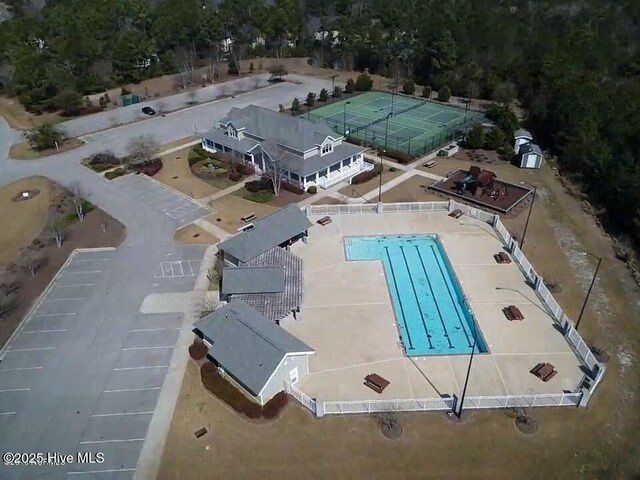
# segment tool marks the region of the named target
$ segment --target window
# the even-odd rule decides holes
[[[335,164],[330,167],[330,172],[334,172],[339,170],[340,168],[340,164],[338,163],[339,164]]]
[[[344,167],[349,166],[350,162],[350,158],[343,160],[342,164]]]
[[[290,171],[290,176],[292,180],[297,181],[301,180],[300,179],[299,175],[295,173],[291,172]]]
[[[332,152],[333,150],[333,146],[329,141],[322,146],[321,155],[324,155]]]
[[[220,151],[223,150],[223,146],[221,144],[217,143],[214,144],[216,150]]]
[[[211,140],[207,139],[205,139],[206,146],[210,148],[214,148],[214,144]]]
[[[233,138],[237,138],[237,131],[231,127],[229,127],[228,130],[228,135]]]
[[[244,160],[248,162],[251,162],[252,160],[252,156],[249,154],[245,154],[244,156]]]
[[[306,177],[306,182],[315,182],[316,180],[316,175],[314,174]]]

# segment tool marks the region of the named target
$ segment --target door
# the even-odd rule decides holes
[[[293,385],[297,383],[299,379],[298,367],[296,367],[289,372],[290,382]]]

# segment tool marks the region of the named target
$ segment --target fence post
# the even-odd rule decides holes
[[[316,398],[315,403],[315,416],[319,418],[322,418],[325,414],[324,402],[322,401],[318,401]]]

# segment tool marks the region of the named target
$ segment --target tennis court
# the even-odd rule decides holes
[[[480,121],[483,117],[480,113],[469,111],[463,109],[431,102],[417,98],[381,92],[368,92],[350,99],[338,102],[319,108],[308,114],[310,121],[327,123],[333,130],[350,138],[356,138],[367,144],[408,153],[414,157],[434,150],[456,138],[467,127]],[[387,123],[386,117],[391,114]]]

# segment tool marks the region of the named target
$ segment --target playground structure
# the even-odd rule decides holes
[[[479,197],[485,195],[496,201],[500,197],[509,195],[507,184],[495,181],[497,177],[495,173],[488,170],[481,170],[479,167],[471,166],[467,175],[457,182],[458,194],[463,195],[467,190],[475,197]]]
[[[476,166],[470,166],[468,170],[457,170],[449,174],[446,178],[431,185],[429,189],[474,205],[481,206],[505,214],[511,212],[514,207],[521,205],[534,194],[531,189],[526,187],[499,180],[494,172],[482,169]]]

